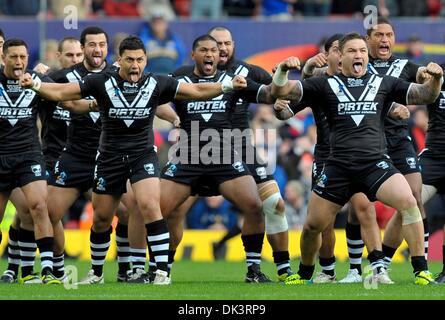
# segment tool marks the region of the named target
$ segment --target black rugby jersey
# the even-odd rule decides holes
[[[71,120],[67,131],[66,150],[82,156],[94,158],[98,148],[101,131],[101,121],[99,112],[90,112],[83,114],[81,114],[70,112]],[[86,76],[95,72],[88,71],[82,62],[69,68],[61,70],[63,74],[61,82],[78,82]],[[105,68],[97,73],[106,73],[117,69],[114,65],[107,64]],[[94,99],[90,96],[84,97],[87,99]]]
[[[348,163],[352,161],[366,161],[379,159],[386,151],[386,145],[383,122],[393,101],[405,104],[410,83],[393,77],[382,76],[366,73],[362,78],[349,78],[342,75],[324,78],[320,77],[307,79],[302,82],[303,90],[303,99],[314,105],[320,105],[325,112],[329,124],[330,134],[331,153],[329,159]]]
[[[231,135],[223,133],[225,128],[227,133],[233,133],[230,129],[234,128],[233,123],[233,113],[235,109],[239,107],[237,103],[240,98],[247,102],[257,102],[258,94],[262,85],[259,84],[247,78],[247,88],[240,90],[226,93],[207,101],[174,101],[176,111],[181,120],[181,127],[187,134],[189,138],[187,142],[189,146],[188,149],[189,154],[193,152],[192,144],[195,143],[200,149],[210,142],[202,138],[202,132],[206,129],[211,129],[219,134],[220,143],[219,147],[231,149]],[[179,82],[193,83],[210,82],[221,82],[227,79],[231,79],[235,76],[221,71],[217,71],[214,76],[206,77],[201,77],[194,74],[192,70],[188,75],[184,75],[177,78]]]
[[[317,104],[313,103],[312,104],[307,101],[305,101],[305,97],[303,95],[303,100],[297,104],[295,101],[291,101],[290,106],[291,109],[295,114],[301,111],[307,107],[311,107],[312,111],[316,125],[317,135],[317,141],[315,146],[314,155],[315,161],[318,162],[318,161],[323,162],[328,159],[330,152],[330,146],[329,139],[330,133],[329,126],[325,112],[323,107]],[[326,75],[321,77],[326,78],[330,77]]]
[[[445,157],[445,81],[442,85],[441,92],[435,102],[427,106],[429,119],[427,132],[426,139],[426,148],[428,148],[432,154],[440,156]],[[445,70],[445,63],[440,66]]]
[[[236,75],[240,75],[250,79],[257,83],[268,85],[272,82],[272,78],[270,74],[259,66],[249,64],[241,60],[234,60],[229,64],[223,67],[225,68],[219,71],[226,71],[231,74]],[[242,130],[249,128],[249,102],[240,99],[232,115],[232,127]],[[172,75],[176,77],[193,74],[194,66],[185,66],[174,71]]]
[[[20,85],[19,80],[8,79],[1,68],[0,76],[0,155],[5,156],[19,153],[36,151],[41,152],[41,149],[36,122],[39,106],[42,101],[39,95],[31,89],[23,89]],[[50,78],[41,74],[30,70],[26,70],[34,79],[38,77],[44,82],[53,82]]]
[[[71,119],[69,111],[59,107],[57,102],[51,101],[43,101],[42,105],[39,109],[39,116],[42,124],[41,133],[42,150],[45,157],[46,162],[51,165],[54,165],[57,160],[65,145],[67,137],[67,129]],[[55,82],[58,83],[62,83],[66,82],[65,74],[64,70],[58,70],[47,75]]]
[[[416,76],[419,66],[406,59],[399,59],[393,56],[386,61],[385,61],[369,57],[368,71],[373,74],[386,75],[398,78],[410,82],[416,82]],[[400,140],[404,140],[409,139],[408,120],[401,120],[393,119],[388,117],[385,121],[385,132],[389,149],[397,146]]]
[[[92,74],[84,78],[80,83],[82,97],[93,96],[98,102],[102,124],[102,131],[100,140],[99,151],[105,153],[116,153],[124,155],[141,153],[153,149],[154,136],[153,131],[153,119],[157,106],[172,101],[177,93],[179,83],[174,78],[148,73],[143,75],[137,83],[130,83],[119,76],[118,69],[107,73]]]

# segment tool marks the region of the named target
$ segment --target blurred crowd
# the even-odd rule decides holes
[[[362,14],[364,7],[368,5],[378,6],[380,15],[387,16],[404,16],[408,17],[419,16],[445,16],[445,0],[313,0],[170,0],[45,0],[47,5],[46,11],[49,18],[64,18],[66,14],[63,10],[69,5],[75,5],[78,9],[79,19],[107,16],[140,17],[149,17],[155,12],[161,11],[171,20],[177,17],[189,19],[220,19],[226,17],[242,17],[260,19],[289,20],[304,16],[349,16]],[[10,16],[28,16],[37,15],[41,10],[41,0],[0,0],[0,14]]]

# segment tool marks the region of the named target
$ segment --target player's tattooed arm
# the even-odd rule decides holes
[[[394,119],[399,120],[404,120],[409,119],[410,115],[410,113],[409,109],[405,106],[404,105],[393,102],[393,103],[388,113],[388,116]]]
[[[294,116],[294,114],[289,105],[291,101],[287,100],[277,99],[273,107],[275,114],[276,118],[280,120],[286,120]]]
[[[443,84],[443,71],[441,67],[435,63],[429,63],[426,68],[424,72],[432,76],[422,84],[412,84],[408,92],[407,103],[416,105],[423,104],[429,104],[434,102],[437,98],[440,93],[442,82]]]
[[[273,77],[273,81],[271,85],[271,92],[272,96],[276,98],[280,98],[289,100],[293,100],[300,101],[302,94],[302,87],[300,81],[289,81],[288,76],[289,70],[300,70],[300,62],[298,58],[294,57],[290,57],[279,64],[279,65]]]

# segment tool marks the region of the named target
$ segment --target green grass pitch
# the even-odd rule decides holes
[[[7,300],[445,300],[445,285],[429,286],[417,286],[412,283],[414,279],[410,263],[403,263],[393,264],[390,276],[397,283],[393,285],[380,285],[375,289],[366,289],[363,284],[354,284],[348,285],[338,284],[286,286],[280,283],[264,284],[244,284],[245,268],[245,263],[222,262],[202,263],[187,261],[178,261],[173,265],[172,286],[162,287],[145,284],[136,285],[134,284],[116,283],[117,262],[107,262],[105,266],[105,285],[80,286],[76,288],[67,289],[63,286],[23,285],[17,284],[0,285],[0,300]],[[86,261],[66,260],[66,266],[73,265],[78,269],[79,279],[85,276],[91,266]],[[262,270],[272,278],[276,280],[274,263],[262,262]],[[339,262],[336,267],[338,279],[347,274],[348,264]],[[439,272],[442,267],[442,263],[430,263],[430,270],[435,273]],[[6,260],[2,259],[0,263],[1,271],[5,270]],[[292,261],[292,266],[295,271],[298,267],[298,261]]]

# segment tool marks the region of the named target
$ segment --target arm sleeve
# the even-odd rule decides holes
[[[249,78],[246,78],[247,83],[247,87],[241,90],[237,91],[236,90],[235,96],[242,99],[243,100],[252,103],[259,103],[258,101],[258,97],[260,90],[263,85],[256,82]]]
[[[248,77],[255,81],[255,82],[268,85],[268,84],[272,83],[272,77],[267,71],[262,68],[258,66],[253,65],[249,65],[251,66],[251,70],[249,73]]]
[[[390,84],[390,90],[388,94],[386,96],[385,102],[385,106],[391,106],[391,103],[387,103],[390,102],[395,102],[406,105],[408,104],[408,92],[410,87],[412,83],[398,78],[390,77],[385,77]]]
[[[315,103],[322,102],[326,95],[325,90],[325,78],[321,77],[314,77],[301,81],[302,95],[300,101],[301,102],[306,104],[306,107],[310,103]]]
[[[99,89],[99,85],[104,83],[106,81],[105,80],[102,74],[90,74],[83,78],[79,83],[82,97],[87,97],[92,96],[96,97]]]
[[[159,103],[162,104],[167,103],[174,100],[175,97],[179,86],[179,82],[175,79],[173,77],[165,76],[157,76],[157,80],[160,93],[160,99]]]

